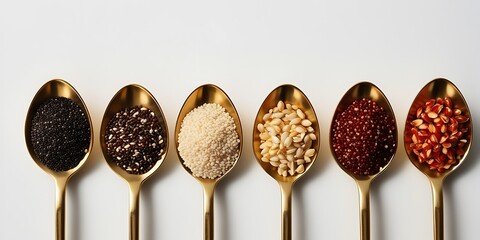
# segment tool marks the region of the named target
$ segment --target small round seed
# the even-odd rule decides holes
[[[305,169],[304,170],[304,165],[302,164],[303,165],[299,165],[296,169],[295,171],[298,173],[303,173]]]
[[[305,163],[305,160],[303,159],[297,159],[295,162],[298,164],[296,165],[301,165]]]
[[[305,115],[301,109],[297,109],[297,114],[301,119],[305,119]]]
[[[291,145],[293,142],[293,138],[291,137],[287,137],[284,142],[284,145],[287,147],[291,146]]]
[[[278,119],[281,120],[282,117],[283,119],[284,115],[284,114],[280,112],[275,112],[277,113],[274,113],[270,116],[274,119]]]
[[[285,141],[287,138],[289,134],[287,133],[289,132],[283,132],[281,135],[281,140],[280,138],[281,142],[285,142]]]
[[[308,127],[312,125],[312,122],[310,120],[306,119],[305,119],[303,120],[302,120],[301,124],[306,127]]]
[[[295,112],[291,113],[286,116],[287,119],[291,121],[292,120],[299,117],[298,116]]]
[[[294,118],[290,123],[290,125],[296,125],[300,123],[301,123],[302,119],[298,117]]]
[[[305,133],[306,131],[306,129],[304,127],[300,126],[299,126],[295,128],[295,131],[299,133]]]
[[[292,154],[296,153],[297,149],[293,147],[294,148],[290,148],[287,150],[287,154]]]
[[[269,153],[270,149],[271,148],[264,148],[261,152],[262,155],[264,155],[268,153]]]
[[[279,101],[277,104],[277,107],[279,111],[283,111],[285,106],[284,102],[283,101]]]
[[[303,156],[304,152],[302,148],[298,148],[296,151],[295,157],[298,158]]]
[[[265,121],[267,120],[271,117],[271,113],[267,113],[263,116],[263,120]]]
[[[314,156],[315,152],[315,149],[307,149],[309,150],[305,151],[304,155],[308,157],[310,157]]]
[[[282,120],[278,118],[274,118],[270,123],[270,124],[275,126],[279,125],[282,121]]]

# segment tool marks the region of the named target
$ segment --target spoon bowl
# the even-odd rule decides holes
[[[414,100],[409,110],[405,124],[404,137],[404,145],[407,155],[414,166],[424,174],[429,179],[432,189],[434,212],[434,240],[444,240],[443,214],[443,182],[445,178],[459,167],[464,161],[470,149],[473,136],[473,123],[468,106],[463,96],[458,88],[453,83],[446,79],[442,78],[438,78],[431,81],[422,88]],[[452,100],[453,108],[457,108],[461,110],[464,115],[470,119],[468,122],[468,130],[464,135],[467,142],[464,148],[465,152],[462,157],[458,159],[458,163],[441,173],[435,170],[430,170],[428,166],[419,162],[417,157],[410,146],[412,136],[410,123],[416,119],[416,112],[419,107],[423,107],[428,100],[448,97]]]
[[[393,110],[388,100],[381,90],[376,86],[369,82],[360,82],[349,89],[344,95],[337,106],[331,124],[330,139],[334,138],[333,137],[333,128],[335,119],[337,115],[343,112],[356,100],[360,100],[364,98],[369,99],[375,102],[380,106],[395,120],[395,116]],[[338,159],[332,146],[330,143],[330,148],[333,155],[338,164],[342,169],[345,172],[357,181],[371,181],[387,168],[393,158],[394,158],[395,153],[391,158],[387,165],[382,168],[379,172],[373,175],[361,175],[355,174],[351,172],[338,162],[337,158]],[[397,142],[398,136],[397,131],[395,131],[394,136],[395,142]],[[394,152],[396,152],[397,144],[395,144]]]
[[[359,201],[360,209],[360,225],[361,239],[366,240],[370,239],[370,218],[369,191],[371,182],[387,168],[390,164],[395,155],[398,140],[397,127],[393,133],[395,145],[394,146],[393,154],[386,165],[380,169],[380,171],[372,175],[359,175],[351,172],[340,163],[332,145],[333,139],[333,128],[337,115],[343,112],[356,100],[369,99],[375,102],[384,109],[391,118],[396,122],[393,110],[387,98],[379,88],[370,82],[360,82],[349,89],[344,95],[338,104],[331,122],[330,135],[330,147],[332,154],[340,168],[354,179],[358,187],[360,202]]]
[[[32,158],[39,167],[50,175],[55,178],[62,177],[71,177],[77,170],[81,168],[86,161],[90,153],[93,146],[93,130],[89,113],[87,107],[78,93],[69,83],[61,79],[53,79],[44,84],[38,91],[31,102],[27,115],[25,125],[25,136],[27,148]],[[64,97],[69,99],[76,103],[86,114],[90,127],[90,143],[86,154],[76,167],[73,168],[66,171],[56,172],[44,165],[39,159],[33,149],[33,145],[31,141],[31,124],[36,110],[47,100],[56,97]]]
[[[294,86],[289,84],[285,84],[274,89],[266,98],[260,107],[256,116],[254,125],[252,142],[253,146],[254,154],[258,162],[265,172],[279,183],[282,193],[282,239],[289,240],[292,238],[291,223],[291,199],[293,184],[308,171],[316,160],[320,144],[320,130],[318,121],[314,109],[312,105],[306,96],[301,90]],[[303,173],[298,173],[292,176],[287,176],[285,177],[278,174],[276,167],[267,162],[263,162],[260,148],[261,140],[258,131],[256,127],[259,123],[263,123],[263,117],[271,109],[277,106],[277,104],[280,100],[286,103],[298,106],[306,114],[306,119],[310,120],[317,140],[312,142],[312,148],[316,150],[311,162],[307,164]]]
[[[472,137],[472,121],[467,103],[459,90],[453,83],[446,79],[439,78],[429,82],[429,83],[422,88],[414,100],[409,110],[407,117],[404,134],[404,146],[408,156],[413,165],[429,178],[444,178],[459,167],[466,157],[470,149]],[[418,108],[423,106],[430,99],[449,97],[451,99],[453,104],[453,108],[458,108],[464,113],[466,117],[471,118],[468,122],[468,127],[469,131],[464,135],[467,140],[467,144],[465,147],[465,153],[461,159],[457,162],[459,163],[442,173],[430,170],[427,165],[419,162],[417,157],[410,146],[412,134],[409,130],[411,127],[409,123],[416,119],[416,112]]]
[[[175,135],[176,151],[180,162],[183,168],[202,185],[204,192],[204,240],[213,240],[214,232],[214,220],[213,203],[214,189],[217,183],[230,172],[237,163],[242,151],[243,136],[242,131],[241,122],[235,107],[230,99],[224,91],[217,86],[212,84],[205,84],[195,89],[188,97],[185,101],[178,115],[175,130]],[[184,164],[185,160],[180,155],[178,148],[178,138],[183,120],[189,112],[206,103],[216,103],[223,107],[233,119],[236,129],[235,129],[240,140],[238,157],[233,165],[225,174],[214,179],[203,178],[194,176],[191,170]]]
[[[142,183],[154,173],[160,166],[163,162],[167,154],[168,148],[168,127],[162,110],[160,106],[153,96],[148,90],[141,86],[136,84],[132,84],[124,87],[117,92],[111,100],[106,109],[102,119],[100,134],[100,143],[103,153],[105,159],[111,169],[128,183],[130,190],[130,240],[138,239],[139,235],[138,228],[139,210],[139,206],[138,202]],[[114,159],[108,154],[105,138],[108,125],[116,113],[130,107],[134,107],[139,106],[145,107],[153,111],[158,120],[163,131],[163,137],[165,144],[163,153],[153,167],[145,173],[141,174],[130,174],[116,164]]]
[[[147,172],[143,174],[130,174],[116,164],[114,159],[108,155],[105,139],[106,130],[110,121],[116,113],[130,107],[141,106],[145,107],[154,112],[164,132],[164,139],[168,139],[168,129],[164,114],[160,106],[152,94],[148,90],[141,86],[136,84],[132,84],[124,87],[117,92],[111,100],[105,111],[102,121],[100,135],[100,144],[103,151],[104,158],[110,167],[115,173],[128,182],[142,182],[152,175],[160,166],[163,162],[167,154],[168,146],[168,141],[165,141],[165,150],[164,152],[154,166]]]
[[[35,163],[44,171],[54,178],[56,185],[56,211],[55,215],[56,229],[55,235],[57,240],[61,239],[61,240],[65,239],[65,198],[66,186],[69,178],[77,172],[85,163],[89,156],[93,146],[93,128],[88,110],[85,104],[79,94],[70,84],[63,80],[59,79],[53,79],[44,84],[37,92],[32,101],[28,110],[25,123],[25,138],[28,151]],[[77,166],[68,170],[58,172],[51,169],[42,163],[34,151],[33,145],[31,141],[31,130],[33,118],[37,109],[47,100],[56,97],[64,97],[69,99],[76,103],[84,112],[88,120],[90,128],[90,143],[84,156]]]

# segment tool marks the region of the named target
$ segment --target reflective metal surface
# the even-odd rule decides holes
[[[212,84],[206,84],[199,87],[192,92],[185,101],[181,109],[177,118],[175,130],[175,137],[176,151],[181,164],[184,169],[201,184],[204,190],[204,240],[214,240],[214,190],[217,183],[233,169],[241,155],[242,150],[243,138],[241,123],[237,112],[232,102],[224,91]],[[240,140],[238,157],[232,167],[223,175],[215,179],[207,179],[193,176],[193,175],[190,169],[184,165],[184,161],[178,151],[178,137],[183,120],[188,113],[197,107],[206,103],[216,103],[222,106],[229,114],[233,119],[236,126],[236,131]]]
[[[421,89],[412,104],[408,113],[405,125],[404,138],[404,147],[409,158],[413,165],[428,177],[432,188],[434,215],[433,213],[434,229],[434,240],[444,240],[443,209],[443,182],[446,176],[447,176],[459,167],[466,157],[470,149],[473,136],[473,123],[468,106],[463,96],[457,87],[447,79],[439,78],[431,81]],[[439,97],[441,98],[448,97],[452,99],[453,107],[462,110],[466,117],[470,118],[468,125],[469,130],[465,135],[467,142],[465,149],[465,153],[458,163],[442,173],[430,170],[427,164],[422,164],[419,162],[417,157],[413,152],[410,146],[412,134],[410,130],[411,128],[410,122],[416,119],[416,112],[418,108],[424,106],[429,99],[435,99]]]
[[[87,107],[78,93],[72,86],[65,81],[60,79],[53,79],[44,84],[38,91],[31,102],[26,118],[25,125],[25,138],[28,151],[35,162],[42,170],[46,172],[54,178],[56,186],[56,192],[55,229],[56,229],[55,236],[56,240],[61,240],[65,239],[65,195],[67,183],[69,179],[78,169],[82,167],[88,158],[93,146],[93,128],[90,116]],[[90,126],[90,143],[86,154],[76,167],[73,168],[66,171],[56,172],[50,169],[41,163],[34,151],[31,139],[31,124],[35,113],[39,106],[47,100],[55,97],[63,97],[68,98],[75,102],[85,113]]]
[[[358,175],[351,172],[347,169],[339,162],[332,145],[333,131],[334,122],[336,118],[336,116],[346,110],[355,100],[368,99],[375,101],[380,106],[394,119],[396,124],[395,116],[392,108],[383,92],[375,85],[369,82],[360,82],[349,89],[344,95],[338,104],[331,122],[330,133],[330,149],[337,163],[342,169],[344,171],[354,179],[357,185],[359,193],[359,198],[360,232],[361,240],[366,240],[370,239],[370,216],[369,193],[371,182],[389,166],[396,153],[398,142],[398,128],[396,125],[396,131],[394,132],[395,146],[394,152],[387,165],[382,168],[379,172],[373,175]]]
[[[129,232],[130,240],[137,240],[139,237],[139,202],[140,190],[142,183],[156,171],[163,162],[167,154],[168,148],[168,128],[162,109],[151,93],[143,87],[135,84],[131,84],[124,87],[117,92],[111,100],[106,109],[102,120],[100,132],[100,143],[105,160],[113,171],[128,183],[130,192],[130,230]],[[165,147],[164,152],[154,166],[147,172],[143,174],[130,174],[115,164],[117,163],[108,154],[105,139],[106,130],[111,119],[116,113],[126,108],[135,106],[142,106],[148,108],[154,112],[164,132],[163,138],[165,143]]]
[[[254,154],[259,164],[265,171],[268,174],[278,182],[280,186],[282,194],[282,240],[292,240],[291,207],[292,188],[295,182],[309,170],[316,160],[318,154],[320,143],[320,130],[318,121],[314,110],[310,102],[306,96],[301,90],[294,86],[289,84],[276,87],[266,98],[259,109],[254,122],[252,135],[253,137],[253,146]],[[307,119],[311,121],[317,140],[312,143],[312,146],[315,150],[315,154],[312,158],[312,162],[307,165],[303,173],[285,177],[278,174],[277,172],[277,168],[268,163],[261,160],[261,151],[260,147],[261,141],[257,127],[258,123],[263,123],[263,117],[269,110],[274,108],[280,100],[293,105],[296,105],[304,111]]]

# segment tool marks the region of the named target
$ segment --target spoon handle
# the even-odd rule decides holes
[[[291,212],[292,189],[293,185],[290,183],[280,183],[281,192],[282,198],[282,240],[291,240],[292,238],[292,233]]]
[[[443,204],[443,192],[442,188],[443,184],[443,179],[430,179],[431,186],[432,188],[433,202],[434,210],[433,214],[434,220],[434,239],[437,240],[443,240],[444,238],[444,227]]]
[[[58,240],[64,240],[65,238],[65,198],[66,186],[68,179],[69,178],[55,178],[56,190],[56,199],[55,220],[56,225],[55,235],[55,239]]]
[[[203,184],[204,194],[204,240],[213,240],[214,238],[214,191],[215,183],[205,183]]]
[[[140,191],[141,183],[139,182],[130,182],[129,185],[130,194],[129,225],[130,223],[129,230],[129,239],[132,240],[138,240],[139,238],[139,203]]]
[[[370,240],[370,202],[369,197],[370,181],[357,181],[358,188],[359,194],[359,207],[360,213],[359,211],[360,221],[360,239],[363,240]]]

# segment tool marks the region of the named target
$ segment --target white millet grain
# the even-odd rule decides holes
[[[180,155],[184,162],[184,165],[190,169],[195,177],[207,178],[214,179],[222,176],[232,167],[239,156],[239,145],[240,141],[236,130],[236,126],[231,116],[227,113],[225,108],[215,103],[206,103],[191,111],[186,115],[182,122],[180,132],[178,136],[178,150]]]

